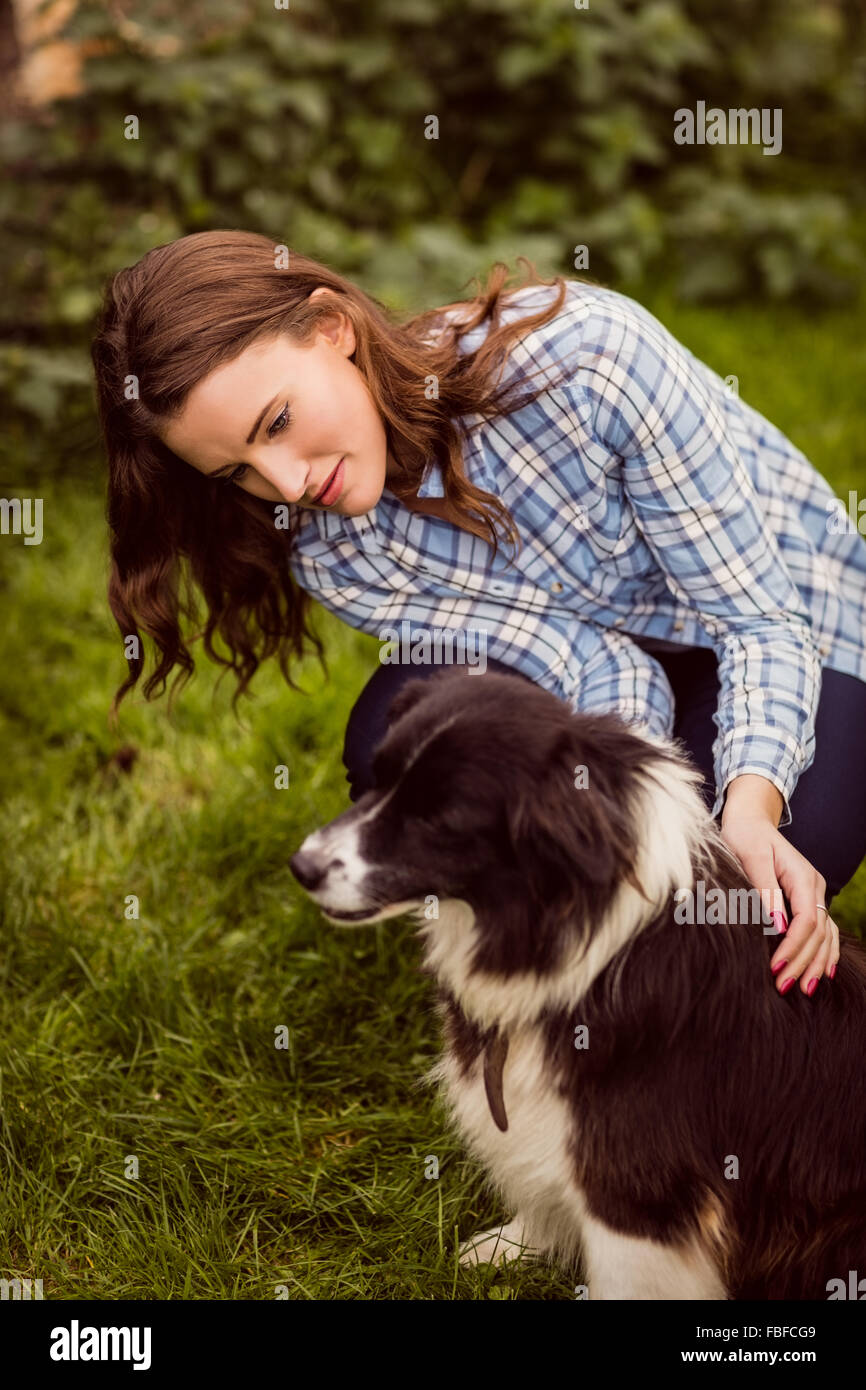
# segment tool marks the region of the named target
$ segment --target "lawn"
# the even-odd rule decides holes
[[[297,673],[308,694],[291,692],[273,668],[260,671],[239,725],[230,709],[230,684],[202,665],[169,717],[166,702],[125,701],[119,735],[109,732],[105,713],[125,664],[104,596],[107,562],[100,482],[44,485],[44,543],[27,548],[14,536],[0,539],[4,661],[0,675],[2,838],[2,1200],[0,1275],[42,1279],[46,1298],[337,1299],[572,1298],[572,1281],[543,1268],[467,1271],[456,1265],[456,1240],[507,1216],[448,1126],[437,1096],[417,1083],[438,1050],[431,986],[418,975],[419,948],[406,921],[345,931],[325,923],[297,888],[286,863],[305,835],[349,804],[339,750],[351,704],[375,666],[377,643],[318,612],[332,676],[327,684],[312,657]],[[783,428],[843,496],[866,489],[866,349],[858,307],[815,315],[798,308],[693,310],[645,294],[644,301],[699,355],[724,376],[737,375],[741,395]],[[865,866],[834,905],[839,924],[858,931],[866,924]],[[122,744],[138,752],[128,771],[113,756]],[[274,768],[290,770],[288,790],[275,789]],[[430,1155],[439,1158],[439,1178],[424,1177]]]

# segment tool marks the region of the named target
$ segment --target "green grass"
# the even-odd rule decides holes
[[[466,1271],[456,1266],[455,1241],[506,1215],[448,1126],[439,1099],[417,1083],[438,1050],[430,984],[418,974],[419,948],[406,922],[348,931],[327,925],[297,889],[286,862],[305,834],[349,804],[339,752],[350,707],[375,665],[376,643],[320,613],[333,678],[328,685],[311,659],[298,675],[309,694],[294,694],[271,669],[261,671],[239,727],[229,709],[230,686],[203,665],[169,719],[165,701],[125,703],[120,735],[109,733],[105,712],[124,663],[104,599],[106,551],[99,489],[45,485],[45,540],[39,549],[3,537],[2,812],[3,873],[0,1274],[41,1278],[48,1298],[273,1298],[282,1284],[292,1299],[571,1298],[571,1281],[546,1269]],[[814,323],[795,309],[696,311],[645,298],[691,349],[725,375],[738,374],[741,394],[787,431],[840,492],[865,486],[866,411],[860,390],[866,359],[857,311],[835,312]],[[866,922],[866,868],[835,905],[839,923],[857,930]],[[139,750],[132,771],[123,774],[110,759],[121,742]],[[290,789],[275,790],[274,767],[290,768]],[[439,1180],[424,1179],[427,1155],[439,1157]],[[124,916],[129,894],[139,899],[139,919]],[[279,1026],[288,1028],[289,1048],[274,1047]],[[138,1178],[126,1175],[130,1156],[138,1160]]]

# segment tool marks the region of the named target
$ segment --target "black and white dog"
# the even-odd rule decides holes
[[[823,1298],[854,1270],[866,1277],[866,952],[844,933],[838,972],[808,1000],[797,987],[780,997],[766,964],[779,939],[760,912],[742,911],[752,886],[720,836],[697,790],[698,775],[673,744],[639,736],[613,715],[578,715],[552,694],[518,676],[468,673],[458,668],[405,684],[392,702],[389,729],[374,758],[375,787],[329,825],[312,833],[291,860],[292,872],[330,920],[341,924],[374,922],[413,911],[424,939],[426,965],[438,982],[446,1048],[433,1073],[466,1140],[515,1214],[511,1223],[463,1245],[464,1263],[540,1254],[568,1265],[583,1255],[590,1297],[598,1299]],[[714,925],[682,920],[689,894],[736,908],[703,916]]]

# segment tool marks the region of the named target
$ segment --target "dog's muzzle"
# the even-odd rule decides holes
[[[310,834],[289,861],[291,871],[326,917],[337,923],[370,923],[391,917],[418,905],[418,897],[406,892],[405,876],[391,866],[373,863],[365,852],[363,831],[371,813],[369,809],[352,808],[328,825]]]
[[[377,913],[379,904],[374,901],[366,886],[370,869],[361,856],[357,818],[351,814],[347,817],[340,817],[329,825],[310,834],[288,862],[294,876],[327,916],[336,921],[365,921]]]
[[[338,859],[328,864],[323,857],[302,848],[289,860],[289,867],[301,886],[311,894],[315,893],[328,875],[329,868],[335,868],[342,867],[342,861]]]

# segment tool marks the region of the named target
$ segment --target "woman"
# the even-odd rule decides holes
[[[521,672],[581,709],[612,710],[645,728],[678,736],[704,775],[706,800],[784,937],[770,961],[780,993],[798,984],[808,996],[836,968],[840,939],[827,908],[866,854],[866,547],[857,533],[827,526],[834,495],[803,455],[635,302],[615,292],[559,277],[504,291],[507,269],[497,264],[477,300],[429,311],[399,326],[376,301],[333,271],[254,233],[213,230],[157,248],[113,278],[92,350],[109,463],[110,599],[131,665],[114,705],[143,673],[136,640],[143,629],[160,656],[143,690],[161,693],[174,666],[184,680],[194,668],[180,620],[195,615],[194,585],[205,598],[204,648],[235,673],[242,694],[263,657],[275,654],[290,685],[287,659],[320,642],[306,625],[310,594],[355,627],[383,636],[403,624],[483,633],[489,666]],[[370,758],[396,685],[425,667],[382,665],[367,684],[349,719],[344,753],[355,798],[370,785]]]

